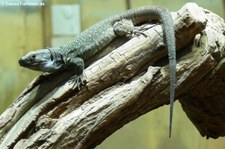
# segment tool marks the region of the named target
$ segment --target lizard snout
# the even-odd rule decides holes
[[[24,62],[24,61],[21,57],[21,60],[20,58],[18,62],[21,66]]]
[[[27,64],[26,58],[25,60],[22,56],[22,58],[20,58],[18,62],[20,66],[26,66]]]

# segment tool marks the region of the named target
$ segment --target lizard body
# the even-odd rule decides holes
[[[76,84],[82,83],[82,75],[84,68],[84,63],[108,44],[115,38],[118,36],[130,35],[135,33],[135,27],[133,26],[152,20],[161,20],[163,24],[164,31],[168,53],[169,58],[170,80],[170,118],[169,137],[171,136],[172,124],[173,108],[175,89],[176,65],[176,56],[175,37],[174,33],[173,22],[170,12],[166,9],[160,7],[154,6],[148,6],[129,10],[123,13],[109,17],[97,23],[84,31],[76,37],[73,41],[66,45],[56,48],[51,48],[38,50],[30,52],[24,56],[19,60],[20,65],[27,68],[39,71],[48,72],[55,72],[66,69],[67,70],[74,71],[74,74],[78,74],[73,78]],[[130,20],[132,23],[128,25],[121,20]]]

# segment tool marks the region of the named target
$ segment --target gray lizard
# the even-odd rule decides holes
[[[167,48],[168,50],[169,63],[170,75],[170,118],[169,137],[171,137],[172,126],[173,108],[175,90],[176,68],[176,56],[175,37],[174,32],[173,21],[170,13],[167,9],[155,6],[147,6],[143,7],[129,10],[123,13],[113,16],[107,18],[97,23],[84,31],[80,34],[70,43],[64,46],[56,48],[50,48],[33,51],[29,52],[19,60],[19,64],[24,67],[38,71],[54,73],[62,70],[66,70],[73,71],[75,75],[73,79],[74,82],[78,87],[83,84],[82,77],[85,62],[92,57],[118,36],[122,36],[135,34],[141,33],[134,26],[151,20],[155,20],[162,21],[163,25]]]

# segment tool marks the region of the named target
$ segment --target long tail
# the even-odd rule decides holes
[[[176,69],[176,51],[174,29],[173,20],[170,11],[167,9],[156,6],[145,6],[147,7],[143,7],[135,9],[128,10],[128,11],[110,18],[112,24],[119,20],[126,19],[131,20],[135,24],[134,25],[148,21],[153,19],[159,19],[162,21],[163,25],[167,48],[168,49],[169,65],[170,73],[169,71],[170,81],[170,110],[169,137],[171,137],[172,128],[173,108],[175,93],[175,89]]]
[[[171,137],[172,129],[173,109],[174,99],[175,95],[175,91],[176,71],[176,52],[175,37],[175,33],[174,29],[173,20],[170,11],[167,9],[155,6],[147,6],[137,9],[129,10],[129,13],[126,13],[120,16],[120,17],[128,19],[132,16],[132,20],[134,24],[137,23],[139,23],[148,20],[154,19],[159,19],[162,21],[163,25],[164,33],[167,47],[168,51],[169,63],[169,67],[170,87],[170,112],[169,133],[169,137]],[[117,20],[119,19],[114,19]]]
[[[174,29],[173,20],[170,11],[167,9],[155,6],[148,6],[135,10],[130,10],[130,12],[121,16],[129,19],[129,15],[133,14],[131,15],[133,16],[132,19],[133,23],[139,23],[144,21],[142,20],[151,19],[149,20],[156,18],[161,20],[163,24],[164,33],[167,47],[168,51],[169,63],[169,67],[170,87],[170,110],[169,133],[169,137],[171,137],[172,129],[173,109],[174,99],[175,95],[175,91],[176,71],[176,52],[175,37],[175,33]]]
[[[171,137],[172,129],[173,110],[173,108],[175,95],[175,91],[176,75],[176,52],[175,37],[175,33],[174,29],[173,20],[171,15],[169,11],[167,10],[166,9],[167,13],[162,14],[161,17],[164,27],[164,34],[166,39],[166,43],[168,51],[169,63],[169,68],[170,86],[170,110],[169,117],[170,115],[169,126],[169,137]]]

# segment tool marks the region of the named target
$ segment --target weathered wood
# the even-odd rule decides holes
[[[13,147],[18,148],[54,148],[92,148],[100,143],[111,134],[127,123],[148,112],[169,103],[168,85],[169,87],[167,53],[163,41],[162,29],[161,26],[155,26],[145,32],[148,36],[147,38],[143,36],[136,37],[126,42],[124,40],[118,39],[109,45],[107,49],[113,49],[119,45],[115,50],[87,67],[84,72],[87,83],[81,91],[72,90],[72,85],[66,82],[71,75],[66,72],[60,75],[52,75],[45,77],[42,76],[36,79],[20,96],[17,101],[0,116],[0,135],[1,139],[0,146],[1,149]],[[210,81],[225,80],[223,75],[224,67],[224,23],[222,19],[192,3],[186,5],[180,10],[173,14],[174,22],[176,33],[178,62],[177,67],[177,78],[176,99],[180,100],[184,110],[203,136],[213,137],[224,136],[224,132],[225,126],[219,125],[223,123],[223,100],[221,90],[216,89],[216,87],[224,87],[224,82],[214,84],[212,93],[203,94],[207,91],[211,91]],[[217,91],[217,96],[211,96]],[[216,100],[212,100],[218,96],[221,97]],[[208,94],[207,101],[203,100]],[[214,109],[219,106],[219,111]],[[196,96],[196,88],[199,94]],[[210,96],[210,106],[208,102]],[[211,116],[215,116],[214,120]],[[210,121],[211,117],[214,121]]]
[[[193,123],[199,131],[201,135],[206,137],[217,138],[221,136],[225,136],[225,125],[224,127],[225,119],[225,75],[224,77],[225,71],[225,24],[223,19],[216,15],[206,10],[204,10],[207,16],[207,25],[205,29],[197,39],[195,43],[192,48],[192,58],[193,63],[197,63],[196,67],[192,67],[192,71],[187,72],[184,79],[188,82],[185,86],[188,88],[184,94],[179,98],[179,100],[184,110],[189,118]],[[189,81],[193,81],[194,80],[197,82],[194,84],[191,83],[191,87]],[[199,59],[205,59],[203,64]],[[187,68],[186,64],[180,67]]]

